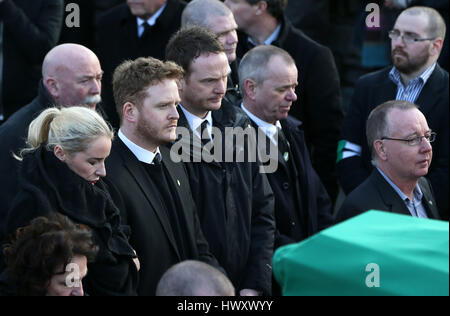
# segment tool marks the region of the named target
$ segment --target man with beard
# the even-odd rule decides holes
[[[175,140],[177,123],[179,118],[177,107],[180,100],[178,92],[177,82],[183,75],[182,68],[171,62],[163,62],[153,58],[139,58],[134,61],[126,61],[117,67],[114,73],[113,80],[114,97],[121,123],[117,138],[113,143],[110,157],[106,160],[107,178],[118,189],[119,194],[113,198],[120,207],[123,222],[131,227],[130,243],[136,251],[141,265],[138,295],[155,295],[157,284],[164,273],[173,265],[184,260],[199,260],[218,267],[217,262],[209,252],[208,245],[202,234],[195,206],[184,165],[172,162],[169,149],[161,145]]]
[[[8,209],[17,190],[17,171],[19,167],[17,160],[13,158],[12,153],[16,153],[24,147],[28,132],[28,127],[32,120],[43,110],[51,106],[65,106],[84,105],[92,109],[96,109],[96,105],[101,101],[101,82],[103,73],[97,56],[90,50],[83,46],[75,44],[61,44],[50,50],[44,59],[42,69],[42,77],[39,87],[38,95],[33,101],[16,112],[0,127],[0,178],[3,180],[0,185],[0,229],[3,224],[3,218]]]
[[[389,32],[392,46],[391,50],[393,66],[364,76],[359,79],[355,87],[355,93],[345,119],[340,142],[338,148],[338,176],[344,192],[348,194],[366,179],[370,175],[372,168],[370,161],[370,151],[365,141],[366,121],[370,111],[380,104],[389,100],[404,100],[417,104],[425,116],[432,131],[437,133],[436,140],[433,144],[434,159],[427,176],[431,183],[434,191],[441,217],[448,220],[448,202],[449,180],[448,168],[449,158],[449,77],[447,72],[440,67],[437,61],[441,51],[446,29],[444,21],[436,10],[426,7],[412,7],[403,11],[396,20],[393,30]]]
[[[347,197],[337,215],[337,221],[341,221],[372,209],[414,216],[412,217],[439,219],[439,215],[429,182],[424,177],[427,173],[432,160],[433,152],[431,144],[436,138],[436,133],[431,131],[424,116],[418,109],[416,105],[406,101],[399,101],[395,100],[386,102],[378,106],[371,112],[367,121],[367,142],[370,147],[374,166],[370,176]]]

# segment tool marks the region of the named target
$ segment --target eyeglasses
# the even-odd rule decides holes
[[[436,137],[436,133],[435,132],[431,132],[428,134],[423,136],[419,136],[412,138],[406,139],[392,138],[386,137],[382,137],[381,140],[392,140],[408,142],[406,143],[410,146],[416,146],[422,143],[422,141],[424,138],[430,143],[434,142],[434,141]]]
[[[392,30],[388,32],[388,34],[389,38],[393,40],[397,40],[400,36],[406,44],[411,44],[415,42],[417,42],[429,40],[433,40],[436,38],[418,38],[413,35],[407,34],[405,34],[401,35],[399,31],[395,30]]]

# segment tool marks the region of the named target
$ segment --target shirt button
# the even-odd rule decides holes
[[[288,182],[284,182],[283,184],[283,188],[286,190],[288,190],[290,186]]]
[[[292,226],[296,226],[295,222],[292,222],[291,224]]]

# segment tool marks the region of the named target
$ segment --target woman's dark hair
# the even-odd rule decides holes
[[[65,268],[70,262],[74,256],[79,255],[85,256],[88,262],[93,262],[98,251],[98,247],[95,244],[90,230],[86,226],[75,224],[68,218],[58,213],[54,213],[46,217],[38,217],[31,221],[30,225],[17,229],[16,233],[9,244],[4,247],[4,253],[7,265],[6,272],[16,286],[17,295],[32,296],[41,296],[46,294],[51,278],[56,274],[60,274],[65,273]]]

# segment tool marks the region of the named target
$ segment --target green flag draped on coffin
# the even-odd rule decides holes
[[[281,247],[275,253],[273,259],[273,268],[275,276],[281,286],[284,295],[449,295],[449,222],[425,219],[379,211],[369,211],[325,230],[299,243]]]

